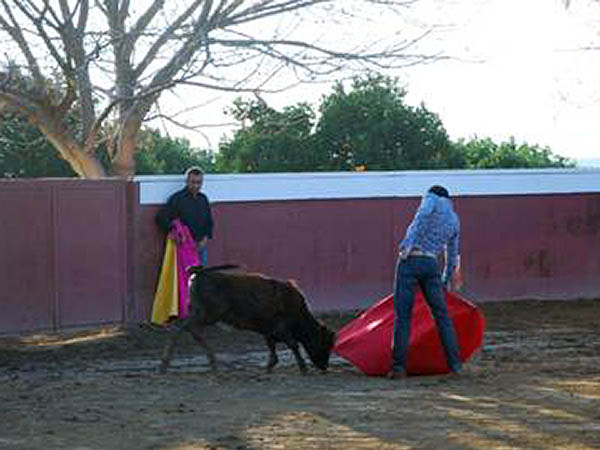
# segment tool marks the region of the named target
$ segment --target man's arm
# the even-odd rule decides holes
[[[172,195],[168,200],[166,204],[158,211],[155,217],[157,224],[162,231],[166,233],[170,231],[171,226],[171,222],[177,217],[176,200],[176,196]]]
[[[448,284],[451,280],[454,273],[457,268],[459,259],[459,231],[457,231],[452,237],[447,245],[446,254],[446,265],[442,279],[444,284]]]
[[[211,207],[207,197],[205,196],[206,200],[207,214],[207,235],[209,239],[212,239],[213,235],[213,231],[214,223],[212,215]]]

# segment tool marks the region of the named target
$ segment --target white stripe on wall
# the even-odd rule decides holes
[[[212,202],[326,199],[393,197],[410,197],[421,196],[431,185],[438,184],[445,186],[452,196],[548,194],[581,193],[591,193],[600,192],[600,168],[584,169],[531,169],[485,170],[411,171],[381,172],[339,172],[305,173],[218,174],[206,174],[203,190]],[[133,179],[140,184],[140,204],[163,204],[169,195],[184,186],[184,175],[162,175],[158,176],[138,176]]]

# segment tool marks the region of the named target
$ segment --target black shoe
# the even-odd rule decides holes
[[[403,379],[407,378],[407,375],[406,370],[392,370],[387,374],[387,378],[392,380]]]

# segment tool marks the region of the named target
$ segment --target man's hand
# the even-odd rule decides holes
[[[180,245],[185,242],[185,237],[181,234],[174,228],[173,227],[169,233],[168,232],[167,238],[175,241],[177,245]]]
[[[460,270],[460,266],[454,273],[451,281],[453,290],[457,291],[461,289],[463,285],[463,278],[461,268]]]
[[[461,270],[458,268],[454,272],[451,277],[446,276],[446,275],[442,278],[442,282],[446,290],[451,291],[458,291],[462,288],[463,284],[463,279]]]

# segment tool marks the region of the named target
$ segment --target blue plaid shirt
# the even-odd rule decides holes
[[[400,242],[400,250],[407,250],[416,249],[434,254],[439,257],[444,250],[446,251],[446,265],[443,276],[444,282],[449,280],[458,265],[460,221],[453,209],[451,200],[447,198],[438,196],[432,193],[427,193],[423,198],[419,208],[412,222],[407,229],[405,238]]]

